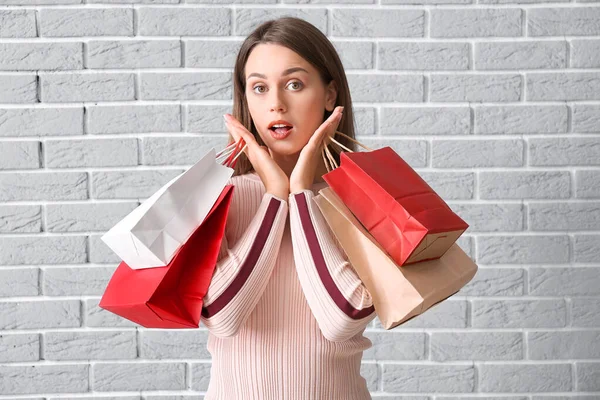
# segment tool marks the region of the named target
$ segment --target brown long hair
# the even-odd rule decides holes
[[[232,115],[245,126],[247,130],[253,134],[257,142],[261,145],[265,145],[255,127],[249,111],[245,95],[245,82],[244,69],[249,56],[253,48],[259,44],[276,44],[284,46],[297,53],[313,66],[319,72],[322,82],[326,87],[333,79],[337,85],[337,98],[334,106],[344,106],[344,113],[337,129],[350,137],[355,138],[352,104],[350,93],[343,65],[336,50],[328,39],[318,28],[306,21],[295,17],[287,16],[272,20],[266,21],[256,28],[245,40],[241,46],[236,59],[233,76],[234,86]],[[243,152],[238,158],[234,171],[234,176],[244,174],[254,169]],[[356,151],[354,142],[336,133],[335,139],[350,149]],[[339,148],[330,146],[338,151],[331,151],[339,166]],[[332,112],[324,110],[324,121],[330,116]],[[229,134],[229,143],[234,141],[233,137]]]

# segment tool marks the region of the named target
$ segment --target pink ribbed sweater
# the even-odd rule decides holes
[[[211,283],[205,298],[201,321],[209,330],[207,348],[212,356],[211,376],[205,400],[360,400],[371,399],[365,380],[360,374],[362,352],[373,344],[362,333],[375,316],[371,297],[352,267],[313,199],[327,183],[316,183],[312,189],[290,194],[287,200],[268,193],[256,172],[232,177],[229,182],[235,186],[221,251]]]

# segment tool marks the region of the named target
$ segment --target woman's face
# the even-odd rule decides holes
[[[275,44],[259,44],[251,51],[245,67],[246,88],[245,93],[249,110],[255,126],[262,140],[272,152],[282,155],[292,155],[300,152],[323,121],[325,110],[333,111],[337,94],[333,80],[327,87],[323,84],[316,69],[298,54],[286,47]],[[277,120],[285,120],[293,127],[285,138],[270,130],[268,125]]]

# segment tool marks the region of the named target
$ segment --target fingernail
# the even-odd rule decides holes
[[[225,121],[229,121],[230,117],[228,114],[223,114],[224,119]]]
[[[341,106],[340,107],[339,111],[342,112],[343,112],[344,108],[345,107]]]

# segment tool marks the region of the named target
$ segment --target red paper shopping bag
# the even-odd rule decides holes
[[[390,256],[400,266],[441,257],[467,228],[468,224],[455,214],[445,202],[390,146],[366,152],[341,152],[340,157],[340,166],[322,176],[327,183]]]
[[[125,262],[121,262],[111,278],[99,304],[100,307],[148,328],[198,328],[204,299],[213,275],[224,232],[234,187],[233,185],[226,185],[219,197],[202,223],[181,247],[167,266],[138,269],[132,269]]]

